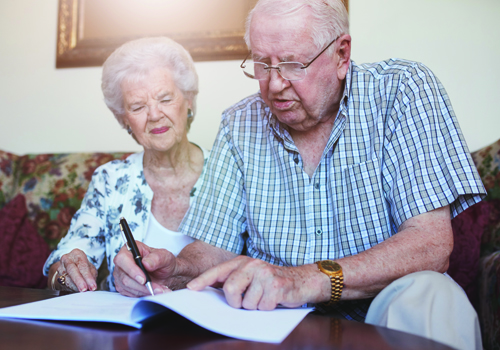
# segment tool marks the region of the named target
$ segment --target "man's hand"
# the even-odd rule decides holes
[[[146,281],[145,275],[135,262],[131,253],[127,249],[125,245],[114,258],[115,268],[113,274],[117,291],[124,295],[134,297],[151,295],[145,285]],[[168,281],[175,271],[176,263],[176,258],[172,253],[164,249],[157,249],[149,247],[141,242],[136,242],[141,255],[143,264],[150,275],[153,289],[155,294],[159,294],[171,291],[168,287]]]
[[[319,302],[329,300],[330,281],[325,274],[321,273],[315,265],[305,265],[298,267],[285,267],[275,266],[264,261],[243,256],[240,256],[218,265],[208,270],[186,285],[190,290],[201,290],[208,286],[216,286],[222,284],[226,299],[229,305],[236,308],[267,310],[275,309],[279,304],[288,307],[297,307],[309,302]]]

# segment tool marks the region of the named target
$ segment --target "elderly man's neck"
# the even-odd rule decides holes
[[[311,177],[312,177],[320,161],[331,134],[336,117],[336,113],[330,117],[320,122],[313,127],[305,131],[300,131],[289,128],[289,132],[302,158],[304,171]]]

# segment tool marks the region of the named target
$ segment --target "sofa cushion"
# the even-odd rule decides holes
[[[500,284],[500,250],[481,259],[480,265],[481,273],[479,280],[479,306],[478,311],[480,318],[483,337],[483,344],[485,349],[500,349]]]
[[[491,208],[491,203],[485,201],[481,201],[465,210],[452,220],[452,226],[454,237],[454,247],[450,257],[450,264],[448,270],[449,275],[464,289],[473,305],[477,303],[477,293],[476,280],[478,272],[481,238],[485,229],[489,224]]]
[[[482,236],[481,245],[481,256],[486,256],[496,251],[500,250],[500,139],[494,143],[482,149],[472,153],[472,157],[475,163],[487,192],[487,197],[483,200],[491,203],[490,218]]]
[[[17,165],[18,156],[14,154],[0,150],[0,208],[1,208],[12,199],[13,194],[15,189],[15,172]]]
[[[42,273],[42,269],[46,259],[50,253],[48,245],[38,233],[27,217],[27,212],[25,199],[23,195],[19,194],[4,207],[0,211],[0,285],[5,286],[25,287],[34,288],[45,288],[47,284],[47,279]]]
[[[54,249],[60,240],[68,231],[73,214],[78,210],[85,194],[94,171],[99,166],[112,160],[125,158],[131,153],[70,153],[68,154],[40,154],[36,155],[30,154],[19,157],[16,179],[17,193],[22,193],[26,198],[28,216],[32,221],[39,233],[49,245],[50,249]]]

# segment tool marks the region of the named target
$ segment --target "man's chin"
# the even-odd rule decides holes
[[[280,123],[285,125],[293,129],[297,128],[296,127],[300,128],[300,126],[304,120],[304,118],[296,113],[290,112],[277,112],[279,113],[274,113],[274,114]]]

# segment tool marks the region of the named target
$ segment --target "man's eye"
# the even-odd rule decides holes
[[[172,100],[168,99],[164,99],[160,101],[163,103],[168,103]]]
[[[143,106],[139,106],[141,107],[134,107],[130,110],[132,110],[132,112],[137,112],[143,109]]]

